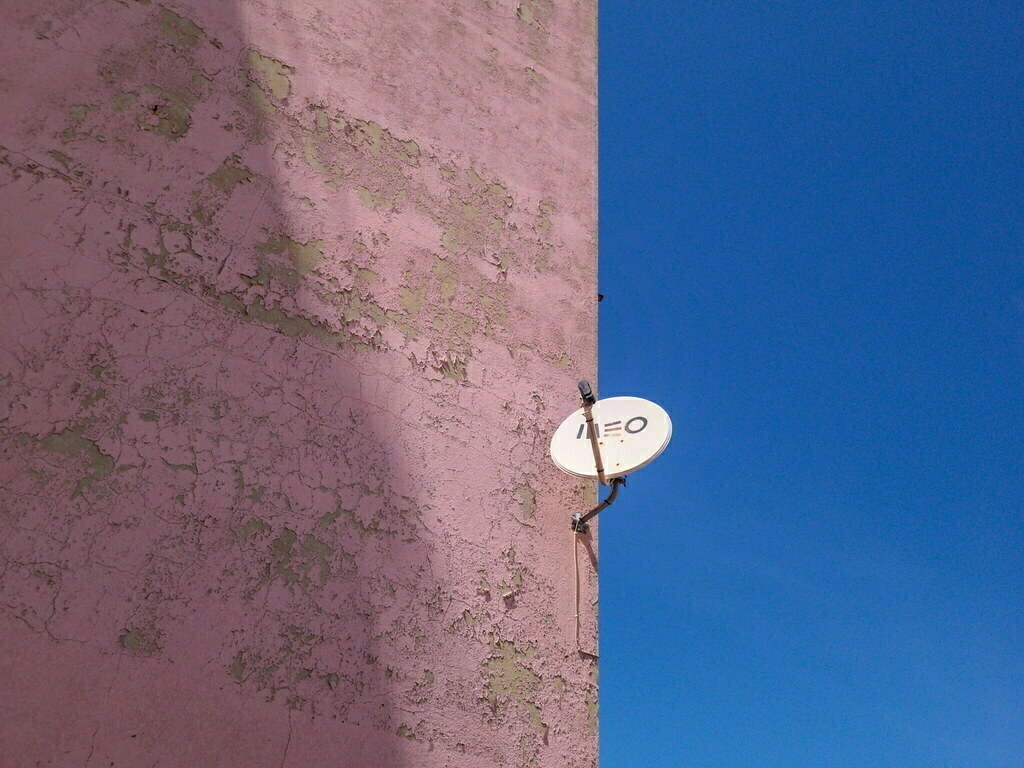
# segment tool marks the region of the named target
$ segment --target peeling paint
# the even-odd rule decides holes
[[[258,518],[256,518],[246,522],[239,533],[238,538],[242,540],[248,539],[253,536],[259,534],[269,531],[271,528],[266,522]]]
[[[88,470],[86,477],[79,479],[72,497],[79,496],[94,483],[103,479],[113,472],[116,465],[113,457],[101,451],[95,442],[84,437],[81,428],[72,428],[49,435],[38,442],[44,450],[83,460]]]
[[[525,518],[532,518],[535,516],[536,498],[535,490],[527,483],[522,483],[516,486],[515,491],[519,498],[519,506]]]
[[[225,192],[230,192],[236,185],[253,181],[253,172],[242,165],[237,157],[231,157],[220,168],[206,177],[206,181]]]
[[[146,86],[141,89],[141,93],[151,96],[150,103],[143,117],[139,118],[139,127],[173,140],[178,140],[187,134],[192,124],[191,109],[197,100],[194,95],[153,86]]]
[[[152,627],[135,627],[124,630],[119,636],[118,641],[125,650],[148,656],[156,654],[160,649],[159,644],[161,633]]]
[[[402,287],[399,303],[403,310],[410,313],[418,313],[423,306],[426,296],[426,287],[422,285],[419,289],[413,290],[407,287]]]
[[[317,132],[322,133],[328,132],[330,128],[330,121],[326,109],[320,106],[313,107],[313,109],[315,116],[315,121]]]
[[[98,106],[87,104],[77,104],[71,106],[68,111],[68,127],[61,133],[61,137],[66,141],[75,138],[79,133],[79,129],[82,124],[90,113],[98,110]]]
[[[201,28],[192,21],[172,11],[164,6],[160,6],[157,22],[163,32],[173,44],[191,47],[195,46],[200,38],[204,38],[205,34]]]
[[[532,726],[546,738],[547,728],[543,721],[541,709],[533,700],[540,684],[540,678],[523,663],[533,657],[536,651],[532,646],[523,651],[518,651],[512,641],[498,641],[494,646],[494,652],[484,665],[484,669],[487,679],[484,689],[484,698],[489,704],[492,711],[497,713],[504,704],[511,703],[525,713]]]
[[[276,59],[266,56],[254,49],[250,49],[247,54],[247,59],[250,66],[265,82],[271,95],[277,100],[283,100],[287,98],[291,89],[290,75],[294,73],[294,68]]]
[[[232,663],[228,669],[230,675],[237,681],[242,681],[247,665],[244,660],[242,651],[238,651],[236,654]]]
[[[123,92],[116,95],[112,101],[112,107],[115,112],[122,112],[130,108],[138,99],[138,94],[130,92]]]
[[[539,61],[543,59],[548,52],[549,46],[549,29],[554,23],[554,5],[552,0],[530,0],[519,5],[516,10],[516,17],[529,30],[529,52],[532,58]]]
[[[351,122],[348,132],[355,137],[355,141],[363,145],[374,155],[380,155],[384,144],[385,135],[391,135],[382,126],[373,121],[355,120]]]
[[[281,254],[287,252],[296,271],[300,275],[305,275],[312,271],[324,256],[323,240],[310,240],[302,243],[286,236],[276,238],[272,238],[259,245],[257,249],[262,253]]]

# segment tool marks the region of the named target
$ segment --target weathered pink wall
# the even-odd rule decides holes
[[[590,766],[597,750],[595,661],[576,651],[570,513],[584,509],[590,490],[556,471],[546,458],[547,437],[574,404],[574,381],[595,371],[595,0],[178,0],[162,5],[146,0],[3,0],[0,46],[0,766]],[[595,641],[593,568],[582,547],[583,646]]]

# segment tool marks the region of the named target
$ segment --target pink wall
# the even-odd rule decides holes
[[[546,458],[548,435],[575,403],[574,380],[594,374],[596,350],[595,0],[291,0],[6,2],[0,32],[0,703],[0,766],[591,766],[596,754],[595,661],[576,652],[570,513],[584,509],[592,490],[557,472]],[[593,649],[595,580],[590,559],[581,547],[583,646]]]

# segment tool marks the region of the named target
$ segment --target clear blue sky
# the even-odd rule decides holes
[[[704,0],[605,0],[600,17],[601,396],[636,394],[662,403],[674,417],[674,440],[661,459],[631,477],[617,504],[601,514],[601,768],[793,766],[860,768],[1019,768],[1024,765],[1024,64],[1024,12],[1019,2],[708,2]]]

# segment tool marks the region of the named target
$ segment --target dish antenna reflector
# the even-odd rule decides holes
[[[590,409],[605,478],[609,480],[624,476],[649,464],[662,453],[670,441],[672,430],[671,420],[665,410],[653,402],[636,397],[612,397],[595,402]],[[550,450],[553,462],[563,471],[580,478],[600,479],[588,425],[586,409],[581,407],[563,421],[552,437]]]
[[[610,485],[612,489],[607,499],[585,515],[573,514],[572,525],[574,531],[586,533],[588,520],[614,501],[626,475],[649,464],[663,452],[671,439],[672,425],[668,413],[656,403],[637,397],[618,397],[596,400],[588,381],[581,381],[578,386],[583,406],[568,416],[556,430],[551,440],[550,451],[553,462],[562,471],[580,478],[597,479],[603,485]]]

